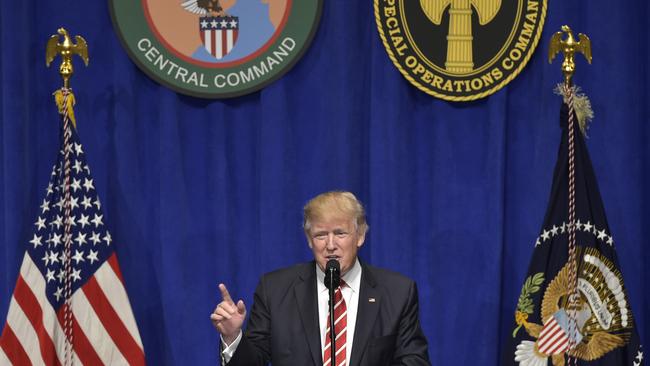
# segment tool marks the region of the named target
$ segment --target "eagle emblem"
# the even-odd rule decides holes
[[[570,294],[569,277],[569,264],[567,263],[547,286],[543,296],[540,313],[543,324],[536,324],[517,314],[516,318],[518,326],[523,326],[528,335],[536,339],[532,341],[523,340],[517,347],[514,359],[522,366],[546,366],[550,357],[553,366],[565,366],[565,354],[586,361],[593,361],[613,350],[626,344],[630,337],[633,324],[628,302],[624,291],[622,277],[620,273],[608,259],[600,254],[596,248],[587,248],[580,263],[578,283],[578,290],[580,297],[575,308],[569,308],[568,298]],[[576,345],[570,349],[568,340],[573,335]]]
[[[206,51],[216,60],[220,60],[227,55],[233,50],[238,39],[239,31],[239,17],[228,15],[220,4],[220,0],[186,0],[180,4],[186,10],[195,14],[201,15],[198,22],[200,38]]]
[[[222,7],[219,0],[187,0],[180,5],[186,10],[195,14],[206,15],[213,15],[215,16],[224,15]]]

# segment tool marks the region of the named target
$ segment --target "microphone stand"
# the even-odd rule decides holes
[[[329,333],[331,343],[330,366],[335,366],[336,345],[335,342],[336,338],[335,325],[335,318],[334,309],[335,305],[334,303],[335,297],[334,274],[334,270],[330,269],[328,275],[330,276],[329,297],[329,310],[330,318],[329,316],[330,328],[330,335]]]

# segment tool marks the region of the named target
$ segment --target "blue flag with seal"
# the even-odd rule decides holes
[[[560,115],[562,138],[554,174],[551,194],[541,232],[536,241],[530,266],[517,303],[512,330],[502,354],[502,365],[533,366],[562,365],[607,366],[623,365],[638,366],[643,365],[643,352],[616,255],[613,237],[608,225],[602,201],[586,146],[575,116],[574,99],[587,100],[583,95],[575,96],[576,88],[562,89],[565,98]]]

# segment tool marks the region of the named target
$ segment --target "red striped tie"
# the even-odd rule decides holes
[[[345,284],[341,279],[341,283],[335,292],[335,308],[334,306],[335,323],[336,341],[335,346],[336,353],[335,366],[346,366],[346,360],[347,318],[347,307],[341,291],[341,286],[345,286]],[[329,310],[328,312],[326,337],[323,353],[323,366],[331,366],[331,346],[330,331]]]

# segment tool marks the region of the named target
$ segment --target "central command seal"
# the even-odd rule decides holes
[[[297,62],[306,50],[316,31],[322,10],[323,0],[109,0],[113,25],[130,57],[143,72],[160,83],[180,93],[206,98],[220,98],[233,97],[257,91],[283,75]]]
[[[426,93],[450,101],[465,101],[479,99],[494,93],[516,77],[526,65],[533,53],[541,35],[547,8],[547,0],[516,0],[512,1],[490,0],[374,0],[375,16],[380,36],[391,60],[409,82]]]

